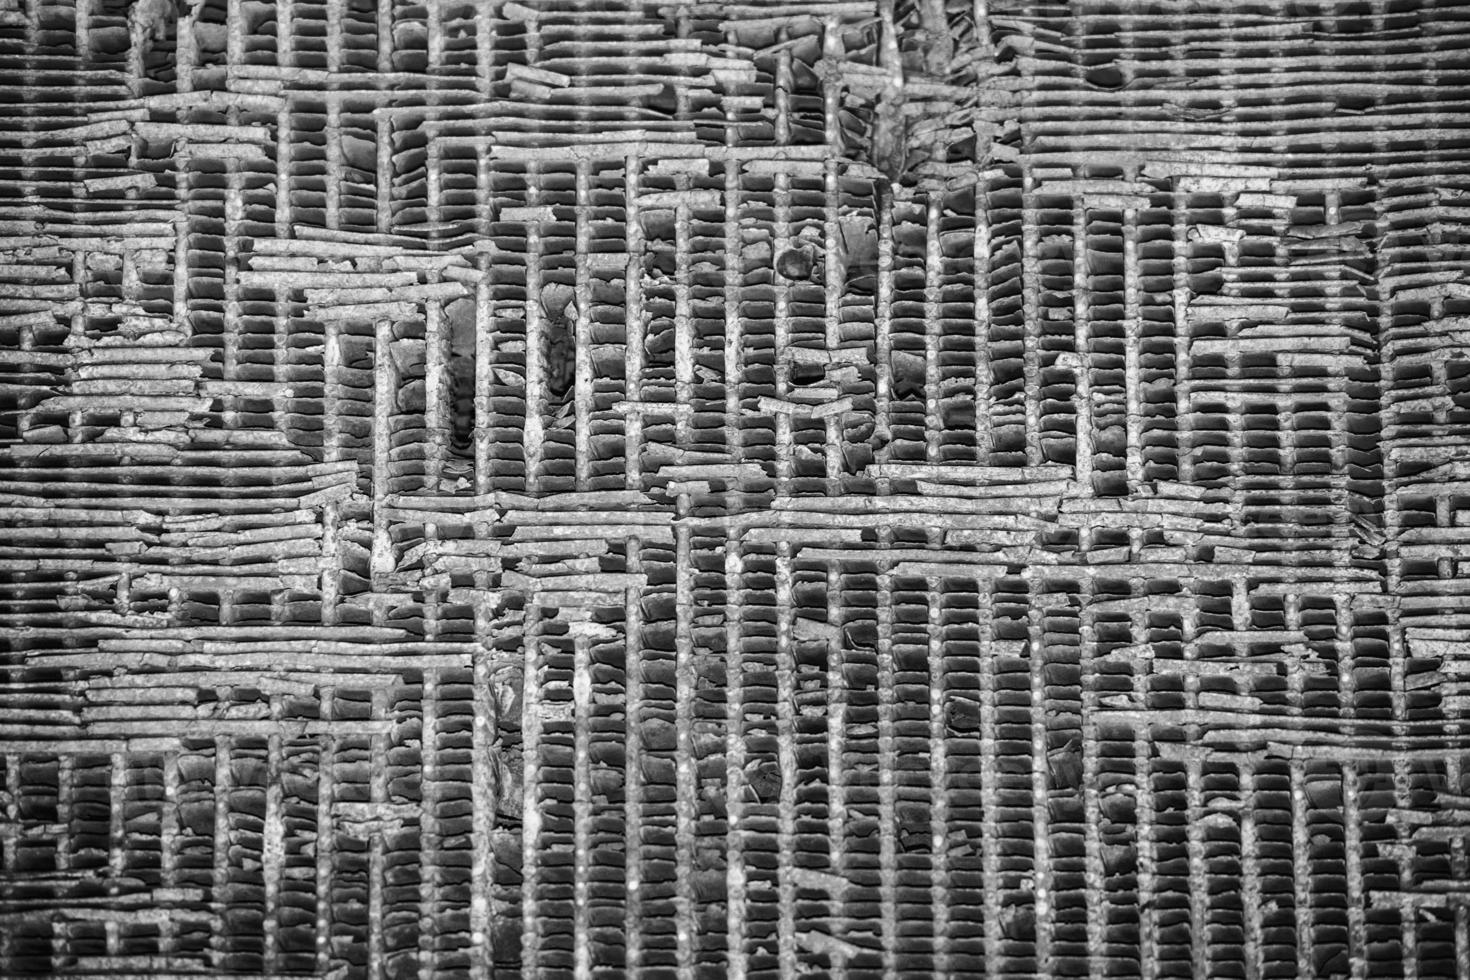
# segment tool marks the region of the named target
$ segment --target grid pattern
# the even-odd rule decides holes
[[[1470,977],[1470,787],[1465,770],[1470,538],[1469,5],[1451,0],[716,3],[0,0],[0,429],[0,775],[0,976],[500,977]]]

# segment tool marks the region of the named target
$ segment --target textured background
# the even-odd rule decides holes
[[[1470,783],[1465,780],[1470,514],[1470,5],[1451,0],[685,3],[0,1],[0,624],[0,975],[433,977],[535,976],[1470,977]]]

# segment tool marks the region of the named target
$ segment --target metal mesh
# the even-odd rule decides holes
[[[0,536],[0,975],[22,976],[613,977],[1470,977],[1470,801],[1463,722],[1470,476],[1470,288],[1465,253],[1469,5],[1450,0],[709,3],[3,0],[0,5],[0,497],[8,528]]]

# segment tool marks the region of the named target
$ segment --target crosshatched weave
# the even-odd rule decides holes
[[[0,0],[0,774],[0,976],[21,977],[528,977],[1470,978],[1470,689],[1470,250],[1470,3],[1448,0],[817,0],[798,3],[631,0]]]

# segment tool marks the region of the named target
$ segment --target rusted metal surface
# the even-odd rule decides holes
[[[1460,567],[1470,558],[1470,269],[1465,258],[1470,6],[1450,0],[1174,2],[447,3],[0,1],[0,468],[0,805],[0,976],[347,977],[1457,977],[1470,977],[1470,802],[1463,717],[1470,634]]]

